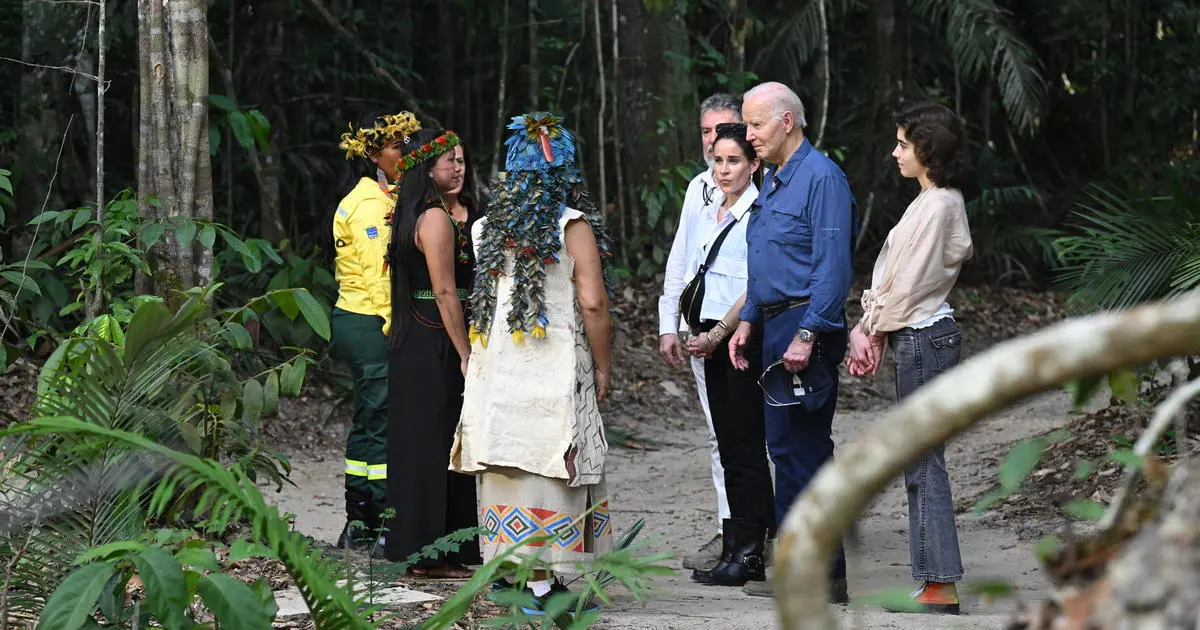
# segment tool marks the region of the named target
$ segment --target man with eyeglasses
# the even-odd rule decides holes
[[[698,232],[704,227],[700,219],[702,208],[712,203],[720,191],[715,182],[712,169],[712,146],[718,124],[741,122],[739,100],[731,94],[717,93],[705,98],[700,107],[700,128],[703,154],[707,168],[692,179],[686,191],[674,241],[667,260],[659,309],[660,354],[670,367],[681,367],[685,359],[685,349],[678,333],[687,327],[682,323],[679,311],[679,299],[687,283],[687,259],[695,244],[705,237]],[[720,460],[717,439],[708,402],[703,360],[691,356],[690,363],[708,429],[712,477],[717,501],[716,534],[695,553],[684,556],[682,566],[689,569],[709,569],[720,559],[722,536],[721,525],[730,515],[725,486],[724,472]]]
[[[852,251],[858,224],[856,205],[844,172],[830,159],[819,151],[804,137],[804,105],[793,91],[780,83],[763,83],[746,92],[741,108],[749,140],[759,157],[773,165],[764,175],[762,188],[747,225],[748,263],[747,297],[738,327],[728,345],[732,363],[740,369],[763,370],[761,382],[765,396],[765,423],[768,451],[775,467],[775,506],[777,523],[782,525],[787,512],[823,463],[833,456],[832,424],[838,391],[838,367],[846,352],[848,340],[844,307],[852,280]],[[839,548],[829,570],[832,603],[849,603],[844,552]],[[744,352],[752,328],[761,326],[763,334],[763,366],[751,366]],[[750,595],[773,596],[771,582],[750,582],[744,588]]]

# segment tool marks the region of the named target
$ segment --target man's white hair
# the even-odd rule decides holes
[[[773,117],[781,118],[785,112],[791,112],[797,125],[804,129],[807,125],[804,106],[799,96],[784,84],[776,82],[765,82],[757,85],[746,92],[743,98],[743,103],[752,98],[765,98],[772,108]]]

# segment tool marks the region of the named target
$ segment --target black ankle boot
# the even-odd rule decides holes
[[[376,540],[379,536],[378,529],[380,525],[380,519],[378,513],[369,502],[360,501],[347,504],[347,521],[337,541],[337,547],[341,549],[360,550],[367,550],[375,546]],[[350,523],[355,521],[362,522],[362,526],[351,527]]]
[[[735,544],[735,532],[730,524],[732,519],[724,519],[722,525],[722,547],[720,556],[717,563],[713,567],[706,569],[697,569],[693,570],[691,579],[696,582],[708,584],[711,581],[711,573],[731,561]]]
[[[755,522],[743,519],[729,519],[724,522],[724,530],[726,534],[726,545],[722,555],[722,561],[714,568],[701,574],[693,573],[693,580],[706,584],[724,586],[742,586],[749,581],[765,581],[765,560],[764,556],[765,538],[765,530]]]

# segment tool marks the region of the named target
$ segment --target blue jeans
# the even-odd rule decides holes
[[[944,445],[939,445],[905,470],[909,520],[909,544],[913,578],[918,581],[956,582],[962,579],[964,573],[957,534],[951,488],[944,457]],[[946,317],[925,328],[905,328],[889,334],[889,343],[895,352],[897,399],[901,400],[940,374],[952,368],[961,359],[962,335],[953,318]]]
[[[808,367],[802,374],[805,381],[816,385],[813,392],[806,396],[806,403],[782,407],[765,404],[765,434],[770,457],[775,466],[775,512],[777,525],[781,527],[788,511],[816,474],[820,467],[834,456],[834,443],[832,437],[832,424],[835,413],[839,380],[838,368],[847,350],[847,333],[844,329],[820,334]],[[764,324],[763,360],[762,368],[766,368],[783,355],[794,336],[807,307],[797,307],[766,320]],[[829,575],[831,579],[846,579],[846,567],[844,549],[840,544],[830,560]]]

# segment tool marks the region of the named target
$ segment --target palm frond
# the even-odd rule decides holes
[[[963,76],[976,80],[991,74],[996,79],[1005,109],[1013,123],[1023,132],[1032,132],[1039,123],[1041,110],[1046,98],[1046,87],[1040,72],[1038,60],[1032,48],[1020,35],[1014,27],[1011,13],[993,0],[912,0],[912,6],[918,13],[935,23],[944,24],[954,63]]]
[[[1200,281],[1200,202],[1185,195],[1153,196],[1134,189],[1124,196],[1096,186],[1090,193],[1092,203],[1075,214],[1080,220],[1073,234],[1059,238],[1055,242],[1060,269],[1057,286],[1073,293],[1072,301],[1084,308],[1111,309],[1125,308],[1144,301],[1167,297],[1197,288]]]

